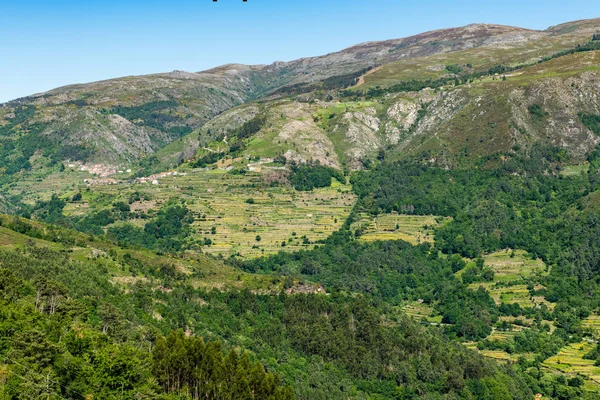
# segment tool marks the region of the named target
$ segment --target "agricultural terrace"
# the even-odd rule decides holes
[[[271,186],[266,183],[260,173],[237,174],[220,169],[212,170],[197,169],[157,179],[156,182],[138,183],[100,184],[82,188],[83,200],[80,204],[69,204],[64,212],[74,215],[84,210],[100,210],[119,201],[127,202],[133,196],[140,199],[130,203],[131,210],[150,214],[157,211],[170,200],[176,199],[184,203],[194,214],[192,239],[201,244],[203,252],[227,257],[233,255],[249,258],[275,253],[281,250],[292,251],[313,247],[315,243],[326,238],[343,224],[355,202],[355,197],[351,192],[351,186],[333,180],[332,186],[307,192],[297,191],[286,185]],[[128,222],[142,227],[149,219],[136,219]]]

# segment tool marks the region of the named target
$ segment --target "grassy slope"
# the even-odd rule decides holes
[[[174,264],[177,270],[188,275],[195,286],[209,289],[214,287],[222,289],[247,287],[256,290],[271,290],[277,293],[281,288],[264,276],[248,274],[226,265],[220,261],[198,254],[189,257],[175,258],[159,255],[147,250],[123,248],[105,240],[62,228],[54,227],[28,220],[21,220],[43,234],[42,237],[48,237],[53,232],[59,237],[71,237],[73,244],[69,245],[17,232],[9,228],[18,218],[0,214],[0,246],[8,248],[19,248],[31,241],[39,246],[67,252],[72,259],[83,261],[99,254],[105,258],[107,266],[114,282],[131,283],[146,277],[139,275],[134,276],[129,272],[128,267],[118,261],[127,252],[148,266],[159,266],[163,264]]]

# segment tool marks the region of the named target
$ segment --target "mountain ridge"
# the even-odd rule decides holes
[[[125,77],[65,86],[0,104],[0,136],[5,143],[15,144],[25,136],[30,137],[29,142],[36,142],[36,137],[49,142],[45,147],[53,147],[53,161],[78,161],[116,165],[131,165],[160,151],[170,144],[189,135],[196,135],[199,130],[218,115],[251,101],[283,98],[295,93],[305,93],[304,98],[313,98],[316,93],[326,92],[335,97],[337,90],[353,85],[361,75],[377,66],[377,71],[365,77],[365,90],[378,85],[384,87],[410,79],[452,78],[452,71],[445,71],[446,66],[460,61],[463,53],[466,60],[471,52],[478,51],[475,61],[488,60],[480,65],[458,67],[475,72],[502,62],[517,63],[531,62],[560,51],[575,47],[590,39],[590,32],[600,29],[600,18],[566,23],[540,31],[494,24],[475,24],[426,32],[404,38],[362,43],[325,55],[263,65],[227,64],[199,72],[174,71],[147,75]],[[369,139],[362,138],[352,146],[358,146],[352,159],[352,168],[359,167],[359,158],[370,157],[389,140],[378,141],[377,146],[371,146],[377,133]],[[15,151],[10,157],[20,159],[25,167],[33,154],[50,152],[39,146],[32,154]],[[413,72],[405,76],[392,70],[398,65]],[[182,161],[190,156],[189,150],[169,159]],[[450,60],[424,67],[424,63],[445,57]],[[331,145],[318,145],[326,153],[331,153]],[[328,163],[332,165],[345,164],[339,160]],[[307,160],[311,157],[301,156],[298,161]],[[380,81],[383,74],[388,81]]]
[[[432,30],[404,37],[380,40],[366,41],[349,46],[337,51],[333,51],[322,55],[301,57],[297,59],[286,61],[276,60],[269,64],[254,64],[228,63],[209,68],[205,70],[195,71],[174,70],[169,72],[159,72],[139,75],[135,74],[104,79],[95,81],[75,83],[57,87],[49,90],[36,93],[0,103],[0,107],[4,105],[32,97],[38,97],[51,92],[108,82],[116,80],[127,79],[139,77],[159,77],[172,74],[190,74],[194,75],[205,74],[212,74],[222,70],[226,71],[231,67],[247,69],[254,69],[273,68],[294,63],[298,63],[310,60],[323,58],[375,45],[396,44],[422,38],[464,30],[469,31],[473,28],[487,28],[502,29],[508,31],[519,31],[531,33],[553,33],[558,30],[581,23],[596,23],[600,26],[600,18],[587,19],[572,21],[551,26],[543,30],[537,30],[515,26],[492,23],[471,23],[466,25]],[[594,33],[597,29],[597,24],[595,29],[593,28],[584,30],[585,33]]]

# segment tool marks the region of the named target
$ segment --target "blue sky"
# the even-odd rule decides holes
[[[596,0],[508,0],[495,2],[467,0],[319,0],[217,0],[177,0],[167,1],[145,0],[83,0],[0,0],[0,102],[43,91],[66,84],[86,82],[117,77],[175,70],[198,71],[231,62],[258,64],[324,54],[361,42],[402,37],[434,29],[465,25],[474,22],[497,23],[540,29],[571,20],[600,17],[600,3]]]

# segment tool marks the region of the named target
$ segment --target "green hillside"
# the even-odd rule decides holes
[[[435,330],[420,327],[400,312],[366,298],[338,294],[332,297],[310,293],[286,295],[282,289],[295,285],[272,286],[278,276],[250,275],[239,270],[233,276],[227,273],[231,268],[203,258],[177,260],[138,250],[120,248],[106,241],[63,229],[3,216],[0,230],[2,287],[2,349],[3,393],[10,397],[82,398],[143,395],[152,398],[170,398],[191,395],[197,390],[209,398],[248,398],[248,393],[260,393],[264,399],[402,396],[412,392],[487,393],[515,393],[518,399],[531,393],[511,368],[500,367],[458,344],[450,342]],[[394,374],[379,375],[389,362],[403,367],[406,381],[403,387],[396,387]],[[455,379],[443,373],[423,379],[432,367],[448,371]],[[255,292],[247,289],[257,284],[267,289]],[[323,319],[323,312],[333,316],[332,320]],[[216,278],[220,282],[217,291],[212,284]],[[473,370],[462,369],[465,363],[472,365]]]
[[[0,392],[5,399],[435,399],[533,399],[539,392],[546,400],[589,399],[600,397],[599,297],[600,137],[600,19],[571,22],[539,31],[483,23],[429,32],[406,38],[361,44],[324,56],[258,66],[228,65],[201,72],[180,71],[67,86],[0,105]]]

